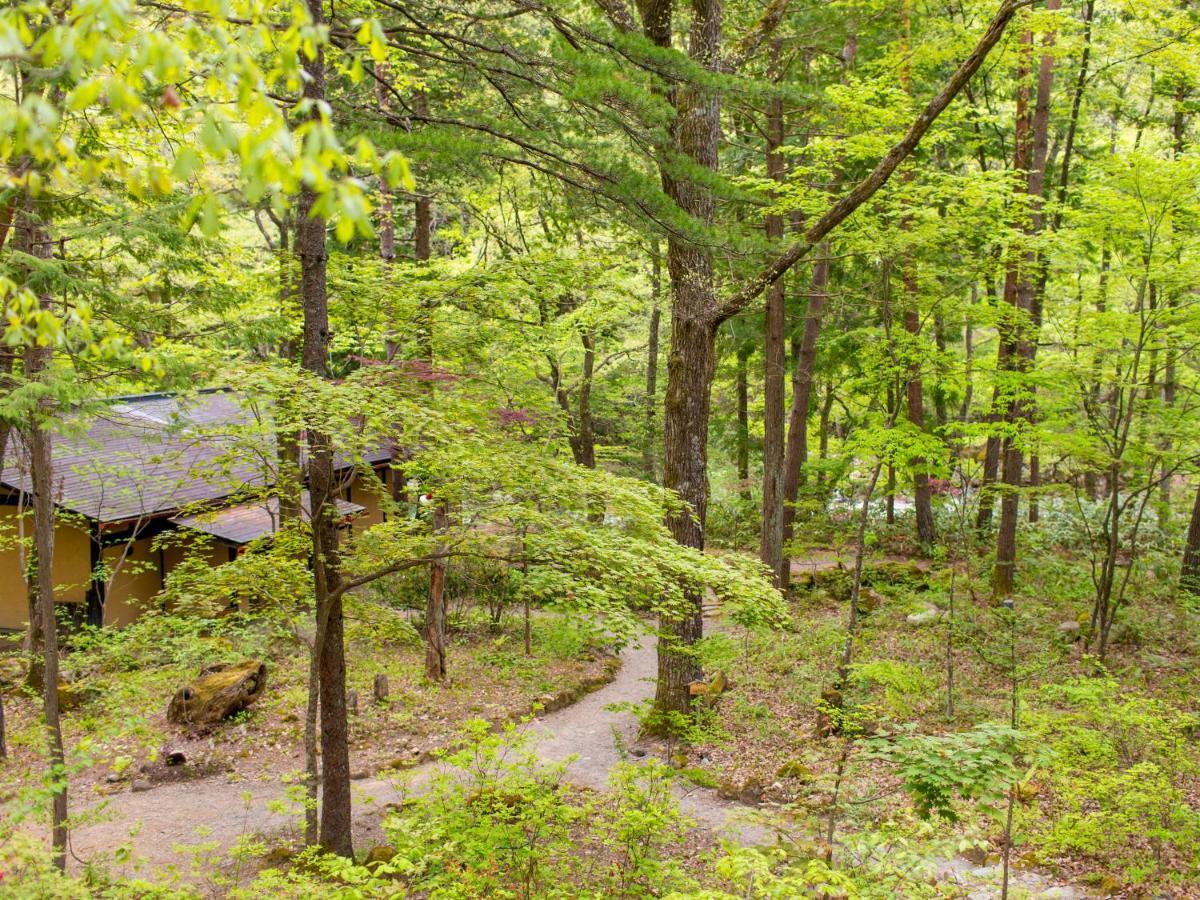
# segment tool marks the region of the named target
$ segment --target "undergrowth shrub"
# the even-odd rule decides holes
[[[1200,716],[1179,710],[1166,702],[1123,689],[1113,678],[1091,678],[1043,687],[1042,696],[1054,706],[1032,715],[1030,727],[1053,752],[1054,762],[1048,773],[1049,801],[1055,809],[1039,824],[1036,845],[1045,859],[1064,853],[1080,854],[1095,861],[1098,868],[1118,871],[1127,882],[1193,882],[1200,872],[1200,813],[1188,800],[1200,767],[1191,748],[1200,729]]]

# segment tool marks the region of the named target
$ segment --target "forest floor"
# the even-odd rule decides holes
[[[251,632],[188,637],[183,648],[110,645],[100,653],[85,650],[66,656],[66,669],[79,677],[70,689],[82,701],[63,716],[67,746],[86,745],[73,766],[72,788],[75,799],[154,789],[161,784],[212,777],[242,785],[293,779],[303,768],[302,742],[308,660],[307,649],[298,639],[278,635],[265,639]],[[533,655],[524,655],[520,622],[510,615],[502,628],[476,622],[449,635],[449,679],[435,686],[425,680],[422,639],[402,620],[358,620],[365,605],[352,605],[347,626],[348,688],[356,697],[358,711],[350,719],[351,771],[365,773],[420,764],[456,743],[465,721],[475,718],[497,723],[514,720],[540,706],[553,708],[610,679],[616,666],[611,651],[558,615],[538,615],[533,630]],[[197,675],[201,664],[261,657],[268,664],[267,689],[258,702],[222,726],[207,733],[190,733],[166,722],[166,710],[174,692]],[[0,768],[0,798],[10,798],[41,771],[43,744],[37,730],[41,701],[23,688],[24,655],[14,652],[0,658],[10,755]],[[388,679],[388,697],[376,703],[372,684],[379,673]],[[169,767],[161,761],[166,748],[184,755],[186,764]],[[130,633],[128,643],[153,645],[159,636]]]
[[[268,844],[281,846],[298,841],[303,823],[298,806],[290,800],[287,787],[276,781],[232,782],[223,778],[208,778],[189,783],[165,784],[148,791],[123,793],[105,799],[95,810],[96,822],[75,828],[70,845],[76,860],[113,858],[117,848],[126,848],[115,871],[159,880],[177,877],[201,883],[214,871],[227,872],[228,866],[213,866],[243,839],[268,837]],[[638,741],[639,719],[631,706],[652,697],[656,660],[654,640],[648,637],[621,653],[621,666],[612,682],[579,698],[572,704],[521,725],[540,759],[548,763],[569,761],[566,778],[577,787],[602,790],[618,762],[660,749]],[[363,851],[383,841],[380,821],[385,810],[422,784],[440,763],[434,762],[403,770],[390,769],[354,781],[356,847]],[[678,795],[682,811],[711,834],[750,843],[766,840],[767,831],[746,820],[747,808],[701,788],[683,788]]]
[[[1082,645],[1091,587],[1085,562],[1051,552],[1030,563],[1015,622],[991,605],[989,591],[961,560],[954,568],[954,618],[949,615],[950,566],[881,554],[867,561],[860,603],[862,617],[846,699],[854,708],[862,736],[843,759],[843,740],[823,735],[823,691],[830,690],[845,638],[852,557],[825,550],[795,564],[787,627],[769,634],[746,634],[731,628],[709,639],[708,664],[728,671],[732,683],[688,749],[687,765],[725,796],[784,811],[805,843],[825,830],[832,798],[838,796],[838,835],[879,829],[882,822],[913,822],[912,803],[892,765],[881,765],[876,750],[898,736],[962,734],[1009,717],[1012,700],[1011,658],[1017,658],[1019,723],[1047,757],[1032,762],[1015,815],[1014,856],[1018,867],[1055,873],[1045,881],[1023,874],[1022,885],[1058,896],[1081,896],[1081,884],[1103,897],[1200,897],[1200,890],[1190,879],[1195,848],[1189,825],[1177,826],[1178,840],[1162,840],[1161,822],[1200,817],[1200,754],[1194,740],[1200,707],[1200,681],[1194,661],[1200,653],[1190,614],[1165,590],[1171,571],[1145,578],[1121,621],[1104,665]],[[1003,839],[1003,802],[995,814],[979,814],[972,804],[962,804],[960,822],[929,821],[930,839],[956,840],[958,853],[941,870],[966,882],[995,882]],[[948,659],[953,661],[954,709],[947,711]]]
[[[620,654],[619,666],[588,636],[559,628],[553,617],[535,619],[535,660],[523,660],[516,622],[496,633],[460,635],[451,651],[452,686],[434,691],[420,684],[418,657],[397,663],[393,647],[387,655],[388,674],[402,711],[395,716],[369,702],[374,650],[353,677],[361,709],[354,723],[355,844],[361,851],[381,842],[383,813],[428,779],[440,762],[422,763],[436,746],[451,746],[464,718],[515,721],[539,703],[555,710],[520,726],[542,762],[570,761],[566,778],[580,788],[602,790],[619,762],[647,757],[667,759],[684,772],[677,793],[683,813],[697,822],[701,850],[720,836],[753,845],[783,839],[814,847],[825,826],[839,741],[817,735],[818,699],[843,641],[848,560],[830,552],[814,554],[795,566],[790,627],[764,636],[746,635],[719,617],[708,620],[707,666],[727,670],[732,684],[687,746],[640,740],[638,708],[652,697],[656,667],[655,640],[649,634]],[[117,872],[202,883],[216,872],[229,879],[230,850],[244,844],[254,852],[231,854],[247,879],[271,850],[296,844],[302,823],[297,788],[299,730],[286,716],[302,708],[299,675],[293,672],[280,696],[250,718],[188,745],[203,760],[206,751],[236,762],[213,772],[192,763],[195,778],[175,783],[142,776],[164,765],[141,761],[110,782],[90,766],[73,786],[77,820],[71,847],[74,866],[96,859]],[[879,726],[909,722],[925,733],[962,731],[981,721],[1003,720],[1008,696],[986,642],[998,636],[978,587],[958,568],[956,712],[945,718],[945,614],[944,610],[947,568],[882,556],[871,562],[854,690]],[[1018,810],[1018,896],[1081,897],[1093,892],[1070,884],[1088,884],[1101,896],[1146,896],[1090,855],[1070,846],[1052,827],[1073,801],[1095,806],[1095,799],[1065,796],[1069,784],[1041,774],[1032,782],[1037,796]],[[1043,730],[1053,705],[1038,692],[1042,685],[1096,672],[1071,635],[1057,626],[1076,617],[1080,593],[1061,589],[1062,571],[1043,572],[1045,593],[1030,616],[1041,624],[1022,640],[1022,658],[1028,660],[1023,710]],[[1148,655],[1137,638],[1125,633],[1110,663],[1137,704],[1139,691],[1168,686],[1176,698],[1195,686],[1191,644],[1154,639],[1178,627],[1165,610],[1151,610],[1130,622],[1157,652]],[[938,867],[941,879],[963,885],[963,897],[996,896],[998,837],[995,818],[967,817],[929,832],[946,850]],[[897,782],[865,754],[854,753],[842,788],[838,838],[912,811]],[[499,683],[517,683],[503,704],[489,699]],[[1161,896],[1190,897],[1186,887],[1167,885]],[[1173,848],[1154,848],[1169,868]],[[1183,777],[1181,790],[1196,791],[1196,780]],[[1033,868],[1050,865],[1057,876],[1040,875]],[[426,722],[419,742],[411,735]],[[1038,853],[1049,842],[1056,852]]]

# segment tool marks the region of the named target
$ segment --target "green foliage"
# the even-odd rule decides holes
[[[884,693],[885,710],[894,717],[904,718],[910,715],[917,699],[933,690],[934,682],[917,667],[906,663],[889,660],[872,660],[852,665],[851,678],[859,689],[868,690],[875,687],[882,688]]]
[[[1037,829],[1039,850],[1047,855],[1074,851],[1118,870],[1127,882],[1186,881],[1197,873],[1196,861],[1200,846],[1200,817],[1188,798],[1188,786],[1200,771],[1200,767],[1190,749],[1200,722],[1194,713],[1184,712],[1163,701],[1128,691],[1110,678],[1076,680],[1043,688],[1044,697],[1055,706],[1034,718],[1030,729],[1049,747],[1055,762],[1048,775],[1053,815]]]
[[[1022,735],[1007,726],[983,724],[968,732],[939,735],[921,735],[909,727],[889,737],[873,740],[868,746],[868,758],[890,762],[913,800],[918,815],[924,818],[936,815],[954,822],[960,817],[955,805],[960,801],[978,801],[986,806],[996,804],[1006,788],[1019,774],[1017,759]]]
[[[522,732],[511,727],[495,735],[483,721],[470,724],[464,749],[445,758],[429,782],[414,792],[383,822],[390,852],[364,863],[307,852],[286,872],[268,868],[251,886],[233,896],[260,896],[271,892],[314,898],[323,890],[335,896],[384,897],[418,894],[440,897],[583,897],[662,895],[693,884],[667,850],[683,838],[690,823],[680,816],[672,791],[674,771],[658,763],[620,766],[612,773],[609,791],[594,795],[575,791],[563,781],[563,765],[549,766],[538,762]]]

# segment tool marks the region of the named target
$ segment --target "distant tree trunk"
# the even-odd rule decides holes
[[[1000,598],[1011,595],[1014,583],[1018,502],[1017,491],[1021,483],[1023,461],[1019,443],[1010,436],[1003,438],[1001,447],[1003,491],[1001,497],[1001,514],[997,535],[992,584],[994,597]],[[998,354],[998,377],[1006,378],[1007,410],[1006,418],[1010,422],[1017,421],[1023,410],[1017,395],[1022,388],[1016,385],[1014,376],[1020,371],[1021,332],[1027,325],[1021,320],[1019,254],[1010,249],[1010,260],[1006,276],[1004,298],[1008,308],[1003,315]],[[1017,113],[1015,172],[1028,170],[1027,55],[1032,36],[1029,31],[1022,35],[1022,62],[1018,74]]]
[[[557,360],[552,354],[547,354],[551,374],[550,381],[553,393],[566,421],[568,430],[568,443],[575,463],[588,468],[595,468],[594,424],[590,400],[595,368],[595,341],[593,332],[586,330],[580,334],[584,355],[578,396],[573,409],[568,388],[563,382],[562,373]]]
[[[1049,51],[1055,41],[1052,31],[1044,37],[1044,51],[1039,69],[1036,103],[1032,126],[1033,133],[1032,168],[1029,174],[1028,191],[1032,201],[1030,232],[1037,235],[1043,228],[1043,201],[1047,161],[1051,94],[1054,58]],[[1029,369],[1033,368],[1043,317],[1043,304],[1046,281],[1047,264],[1040,254],[1030,252],[1029,257],[1037,271],[1030,286],[1029,306],[1033,333],[1028,349]],[[1039,520],[1038,488],[1041,483],[1040,460],[1035,447],[1030,453],[1029,474],[1030,495],[1028,519],[1033,524]],[[1037,414],[1033,404],[1037,385],[1030,385],[1030,420]],[[1046,0],[1046,10],[1053,12],[1060,8],[1061,0]],[[1069,151],[1064,153],[1062,176],[1069,178]],[[1051,229],[1057,231],[1058,221],[1057,214]]]
[[[427,262],[431,258],[432,246],[432,211],[431,198],[426,194],[420,194],[414,202],[414,225],[413,236],[415,261],[419,263]],[[422,301],[418,330],[419,356],[432,368],[434,356],[434,319],[436,300],[431,297]],[[413,96],[413,111],[418,116],[423,117],[428,115],[428,104],[426,92],[418,89]]]
[[[652,275],[651,273],[652,307],[649,321],[647,354],[646,385],[643,412],[644,427],[643,446],[643,469],[647,478],[652,481],[656,480],[654,453],[657,441],[657,383],[659,356],[659,335],[661,316],[660,304],[661,290],[661,267],[658,245],[656,241],[651,253]]]
[[[986,440],[979,493],[979,500],[976,516],[976,529],[982,532],[990,528],[993,516],[995,485],[999,477],[1000,455],[1000,437],[992,432]],[[1003,289],[997,287],[996,280],[986,271],[984,277],[985,296],[990,305],[998,305],[1003,300]],[[991,402],[983,419],[995,430],[995,424],[999,419],[999,410],[1001,395],[999,384],[993,386]],[[1000,344],[1002,351],[1004,346],[1002,340]]]
[[[793,537],[797,502],[808,459],[807,431],[817,345],[826,300],[829,274],[828,245],[824,243],[823,250],[814,261],[811,286],[802,336],[795,353],[791,403],[785,460],[784,495],[784,543],[790,542]],[[785,587],[791,571],[785,561],[784,569]]]
[[[994,497],[994,487],[999,475],[1001,444],[1000,438],[995,435],[989,435],[986,440],[980,488],[979,503],[976,515],[976,528],[980,531],[985,531],[990,527],[993,515]],[[986,416],[987,421],[992,422],[999,421],[994,408],[999,399],[998,392],[994,392],[993,403],[993,411]]]
[[[67,839],[68,789],[59,702],[59,657],[54,589],[55,516],[53,494],[52,438],[47,426],[52,415],[50,398],[42,396],[30,414],[28,430],[34,535],[33,570],[33,592],[37,600],[36,616],[41,622],[43,711],[48,742],[49,782],[52,792],[52,848],[54,865],[65,872]],[[32,210],[32,199],[26,198],[25,212],[17,226],[23,232],[22,241],[32,256],[48,260],[51,255],[51,242],[44,224]],[[45,378],[53,356],[52,346],[40,346],[35,343],[24,349],[24,377],[30,384]],[[40,291],[42,308],[50,307],[49,296]]]
[[[939,428],[944,428],[949,420],[949,414],[947,402],[947,394],[939,366],[939,372],[932,391],[933,395],[935,419]],[[940,313],[934,317],[935,336],[935,346],[938,352],[939,359],[943,359],[946,352],[946,322]]]
[[[959,421],[964,423],[970,421],[971,407],[974,384],[974,331],[972,318],[973,308],[977,301],[977,286],[973,283],[971,287],[971,295],[970,304],[964,321],[964,372],[965,388],[958,415]]]
[[[322,770],[319,842],[328,852],[353,857],[344,634],[341,581],[332,439],[314,427],[308,431],[308,479],[311,501],[314,585],[317,626],[314,636],[314,652],[319,658],[319,700]],[[305,185],[300,188],[297,216],[297,249],[301,262],[301,300],[304,322],[302,367],[321,378],[329,378],[328,361],[330,332],[328,315],[326,221],[314,212],[316,196],[311,186]],[[325,68],[323,48],[318,47],[314,58],[303,60],[307,76],[303,89],[304,97],[316,105],[325,103]],[[318,28],[324,24],[322,0],[306,0],[311,19]]]
[[[1200,485],[1198,485],[1192,511],[1183,554],[1180,582],[1181,589],[1191,594],[1200,594]]]
[[[905,330],[912,339],[912,360],[908,368],[906,383],[906,402],[909,421],[919,430],[924,431],[924,418],[922,364],[925,354],[916,352],[921,332],[918,285],[911,250],[906,248],[902,265],[902,279],[905,297],[903,323]],[[909,461],[913,468],[914,507],[918,541],[926,551],[933,546],[935,535],[931,493],[925,458],[915,458]],[[909,60],[911,41],[911,0],[903,0],[901,7],[901,61],[900,75],[902,86],[907,94],[912,95],[911,71]],[[910,164],[902,169],[902,180],[908,183],[912,180],[913,171]],[[911,216],[906,213],[901,220],[902,231],[911,231]],[[894,469],[889,462],[889,478],[894,478]]]
[[[595,362],[595,341],[594,332],[584,331],[581,335],[581,340],[584,350],[582,373],[577,402],[577,411],[575,417],[575,431],[571,439],[571,444],[577,464],[590,468],[596,468],[594,423],[590,399],[594,376]]]
[[[818,459],[823,462],[828,459],[830,425],[831,413],[835,397],[833,385],[830,381],[826,386],[826,393],[820,411],[818,441]],[[826,479],[823,466],[818,473],[818,484],[823,485]]]
[[[772,573],[775,585],[782,588],[785,584],[783,549],[784,536],[785,470],[785,382],[786,376],[785,281],[781,277],[767,288],[765,308],[763,488],[761,515],[760,558]],[[781,151],[784,141],[784,110],[782,97],[776,94],[768,102],[766,129],[766,159],[768,176],[779,184],[785,178],[785,161]],[[772,213],[766,217],[766,234],[769,241],[776,242],[784,236],[784,216]],[[771,49],[772,67],[778,67],[782,41],[774,39]]]
[[[446,605],[444,593],[446,565],[444,559],[439,559],[431,563],[429,588],[427,600],[425,628],[426,647],[425,674],[428,679],[435,682],[442,682],[447,675],[445,642],[446,618]],[[436,502],[433,511],[433,528],[435,532],[444,532],[448,525],[448,511],[444,502]]]
[[[1046,35],[1038,76],[1035,108],[1031,121],[1028,108],[1028,71],[1032,48],[1032,32],[1022,34],[1021,60],[1018,79],[1016,148],[1014,158],[1014,171],[1028,173],[1024,188],[1029,207],[1022,227],[1027,239],[1035,237],[1042,228],[1042,204],[1047,153],[1049,112],[1054,62],[1050,49],[1054,41],[1053,32]],[[1032,369],[1035,356],[1040,310],[1036,280],[1038,261],[1034,251],[1028,247],[1019,253],[1011,250],[1006,276],[1005,299],[1014,314],[1001,343],[1002,369],[1016,376],[1008,394],[1006,418],[1010,424],[1019,426],[1030,421],[1032,413],[1023,376]],[[1005,488],[1001,503],[1001,517],[996,539],[996,559],[993,574],[993,593],[998,599],[1011,595],[1014,584],[1018,506],[1023,463],[1019,437],[1010,437],[1004,440],[1002,476]],[[1047,0],[1047,9],[1058,9],[1059,0]]]
[[[1178,161],[1183,158],[1185,147],[1186,121],[1185,112],[1188,95],[1188,84],[1181,79],[1173,101],[1172,133],[1173,158]],[[1177,387],[1177,349],[1173,342],[1168,342],[1166,350],[1162,396],[1164,406],[1169,412],[1176,403]],[[1160,527],[1167,528],[1171,515],[1171,477],[1165,471],[1160,488],[1159,509]],[[1174,310],[1177,305],[1176,297],[1170,297],[1167,302],[1169,309]],[[1163,441],[1164,451],[1171,450],[1171,439],[1169,435]],[[1170,464],[1164,461],[1164,469]],[[1168,313],[1169,319],[1173,317],[1173,313]]]
[[[935,540],[935,528],[932,509],[932,498],[928,474],[925,470],[926,462],[925,458],[915,458],[910,462],[913,466],[914,506],[918,542],[926,549],[931,548]],[[920,373],[920,362],[916,360],[910,368],[906,386],[906,402],[909,421],[919,430],[924,430],[923,382]],[[909,307],[905,312],[904,319],[905,330],[914,337],[920,333],[920,320],[918,311]],[[915,303],[916,287],[911,268],[906,267],[904,278],[906,291],[910,302]]]
[[[736,436],[735,459],[740,492],[744,499],[749,500],[749,428],[748,405],[748,362],[751,351],[749,345],[743,344],[737,349],[735,381],[737,432]]]

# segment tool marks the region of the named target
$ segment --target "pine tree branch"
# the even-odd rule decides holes
[[[901,162],[911,154],[936,120],[950,103],[963,89],[999,41],[1017,11],[1034,0],[1005,0],[972,52],[913,122],[906,134],[878,163],[875,169],[813,224],[800,239],[725,300],[715,313],[714,323],[719,324],[739,313],[804,257],[832,231],[884,186]]]

